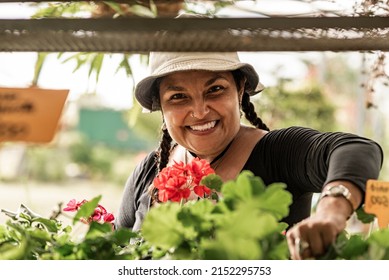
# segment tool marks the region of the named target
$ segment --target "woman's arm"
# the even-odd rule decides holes
[[[347,220],[355,210],[363,204],[364,198],[365,186],[368,179],[376,179],[379,175],[383,160],[383,153],[381,148],[378,144],[371,140],[351,134],[336,133],[334,134],[325,134],[320,145],[313,148],[323,151],[327,149],[325,162],[327,167],[326,181],[323,185],[322,193],[327,193],[331,187],[340,185],[345,189],[345,196],[333,193],[325,196],[319,200],[315,214],[297,224],[290,229],[287,234],[287,238],[292,258],[297,259],[313,257],[318,256],[324,253],[329,245],[334,241],[339,233],[345,229]],[[310,160],[318,160],[313,155]],[[297,244],[304,244],[303,249]],[[312,155],[316,152],[312,149],[311,153]]]

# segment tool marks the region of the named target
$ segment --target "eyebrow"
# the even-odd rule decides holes
[[[184,88],[179,86],[169,85],[168,87],[167,85],[166,91],[182,91],[186,89]]]
[[[215,77],[212,78],[205,83],[205,86],[208,86],[212,84],[219,79],[222,79],[227,80],[225,77],[219,74],[216,74]]]
[[[206,82],[205,82],[204,86],[208,86],[212,84],[219,79],[221,79],[228,80],[225,77],[219,74],[216,74],[215,76],[210,79]],[[185,89],[184,87],[172,85],[168,85],[170,86],[167,86],[166,91],[184,91]]]

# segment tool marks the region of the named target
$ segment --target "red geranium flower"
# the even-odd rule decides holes
[[[211,167],[208,161],[196,158],[186,165],[182,162],[175,162],[172,166],[164,167],[153,182],[154,186],[158,189],[158,199],[162,202],[171,201],[176,202],[180,202],[183,200],[187,200],[193,192],[199,197],[203,198],[211,193],[211,189],[200,184],[202,177],[215,173],[215,171]]]

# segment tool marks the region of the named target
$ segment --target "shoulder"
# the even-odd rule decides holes
[[[263,137],[263,141],[259,141],[262,142],[268,142],[279,141],[284,142],[282,141],[295,142],[306,141],[310,139],[314,139],[319,136],[324,134],[323,133],[317,130],[310,128],[298,126],[291,126],[291,127],[276,129],[269,132]]]
[[[157,169],[156,155],[156,151],[151,151],[153,152],[150,152],[142,159],[139,162],[135,167],[129,179],[130,179],[134,180],[140,177],[142,178],[145,177],[150,176],[149,172],[151,172],[155,173],[156,167]]]

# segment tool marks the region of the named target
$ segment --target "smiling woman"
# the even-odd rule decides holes
[[[166,179],[164,187],[159,183],[155,186],[154,180],[167,167],[175,165],[184,166],[198,158],[207,161],[224,182],[234,179],[244,170],[248,170],[263,180],[266,185],[278,182],[284,182],[293,198],[289,214],[283,221],[288,224],[287,239],[292,258],[297,259],[316,257],[322,255],[340,232],[345,229],[347,220],[363,201],[366,181],[378,177],[382,164],[383,154],[380,146],[372,140],[352,134],[339,132],[323,133],[313,129],[295,126],[271,131],[257,114],[249,98],[265,88],[259,81],[258,74],[250,64],[241,62],[237,53],[213,53],[157,52],[150,55],[151,74],[138,83],[135,90],[135,95],[139,103],[146,109],[150,111],[160,110],[162,114],[162,138],[159,148],[148,155],[136,168],[127,181],[116,222],[116,228],[128,227],[136,231],[141,230],[145,214],[155,205],[161,203],[159,191],[169,189],[172,183]],[[315,215],[311,215],[312,194],[325,193],[319,201]],[[252,126],[244,125],[241,120],[243,114]],[[172,181],[180,180],[174,177]]]

